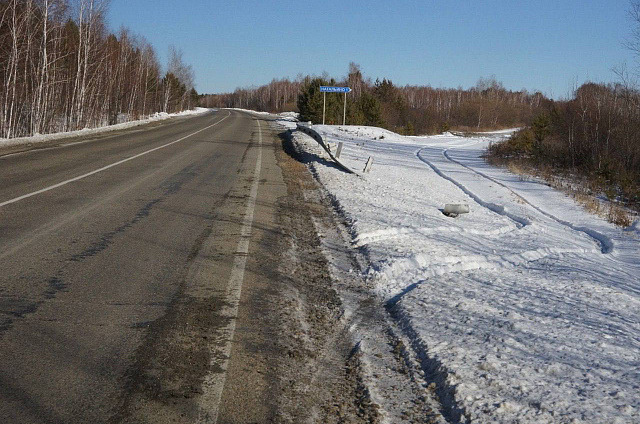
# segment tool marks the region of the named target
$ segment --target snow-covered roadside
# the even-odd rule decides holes
[[[256,111],[247,109],[239,108],[228,108],[226,109],[239,111],[262,116],[271,116],[276,118],[276,124],[278,124],[285,128],[296,128],[295,122],[298,122],[299,113],[295,112],[282,112],[277,114],[261,111]]]
[[[361,171],[369,155],[375,159],[372,171],[361,178],[341,172],[324,159],[324,153],[310,137],[295,132],[297,146],[318,156],[319,160],[311,164],[318,179],[335,198],[352,227],[353,247],[359,249],[369,264],[365,277],[375,285],[377,294],[403,326],[428,376],[439,365],[448,373],[441,391],[453,393],[457,405],[472,422],[638,422],[640,418],[640,240],[637,231],[623,231],[588,213],[564,195],[536,181],[525,181],[503,170],[487,166],[480,156],[488,143],[504,137],[504,133],[488,134],[471,139],[449,135],[429,137],[403,137],[378,128],[358,127],[313,126],[330,142],[345,142],[341,160],[353,168]],[[452,220],[440,212],[445,203],[469,203],[472,212]]]
[[[86,128],[81,130],[46,134],[40,134],[28,137],[13,138],[9,139],[0,138],[0,147],[16,146],[21,145],[42,143],[72,137],[91,135],[134,127],[174,117],[181,116],[197,115],[206,113],[212,111],[212,109],[198,107],[194,109],[171,114],[163,112],[157,113],[145,119],[125,122],[108,126],[96,128]]]

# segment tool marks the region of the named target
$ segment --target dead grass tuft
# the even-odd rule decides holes
[[[608,221],[620,227],[626,228],[630,226],[633,222],[633,218],[630,212],[625,208],[617,203],[611,202],[608,213]]]
[[[512,173],[519,176],[517,177],[522,181],[530,181],[531,177],[530,173],[525,170],[519,163],[515,162],[508,162],[507,165],[507,169]]]

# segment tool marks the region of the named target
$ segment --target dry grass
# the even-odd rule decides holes
[[[507,162],[507,169],[512,173],[518,176],[521,182],[522,181],[529,181],[533,178],[532,177],[531,173],[526,170],[522,166],[522,165],[517,162]]]
[[[610,222],[620,227],[626,228],[632,225],[634,219],[630,212],[625,208],[617,203],[611,202],[610,205],[607,219]]]
[[[569,192],[576,201],[578,203],[587,211],[592,214],[604,217],[604,209],[599,199],[592,195],[587,194],[582,191],[575,190],[573,191],[569,191],[565,189],[564,192]]]

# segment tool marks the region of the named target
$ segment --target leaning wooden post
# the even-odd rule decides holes
[[[373,162],[373,158],[371,157],[369,157],[365,166],[363,173],[368,173],[370,170],[372,166]]]

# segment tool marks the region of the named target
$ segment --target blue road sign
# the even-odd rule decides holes
[[[343,93],[347,93],[351,91],[352,90],[348,87],[340,87],[324,86],[320,86],[320,92],[324,92]]]

